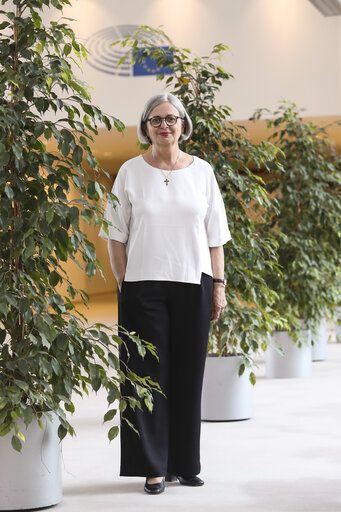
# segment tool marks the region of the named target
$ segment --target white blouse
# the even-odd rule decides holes
[[[111,224],[109,228],[109,238],[126,244],[127,264],[124,281],[159,280],[200,284],[202,272],[212,276],[212,271],[209,247],[224,245],[231,237],[228,227],[224,205],[212,167],[206,161],[194,156],[194,160],[188,167],[168,173],[149,165],[141,155],[125,162],[120,169],[115,180],[112,192],[120,201],[114,208],[108,203],[105,212],[105,217]],[[102,227],[100,234],[101,238],[108,238]],[[169,180],[168,185],[164,182],[166,175]]]

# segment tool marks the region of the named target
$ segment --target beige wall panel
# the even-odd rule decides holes
[[[114,131],[109,132],[104,129],[99,129],[99,134],[92,147],[93,152],[105,170],[111,175],[111,179],[104,177],[101,178],[102,183],[106,185],[107,190],[111,190],[113,180],[123,162],[132,157],[140,153],[137,144],[136,127],[127,127],[125,131],[124,135]],[[82,228],[85,232],[90,240],[95,244],[97,255],[105,268],[106,279],[104,281],[99,274],[90,279],[80,270],[78,266],[71,262],[64,266],[72,282],[76,288],[80,288],[84,290],[91,296],[106,294],[113,294],[116,289],[116,283],[111,271],[107,248],[107,242],[98,237],[98,228],[90,226],[82,221]],[[259,121],[255,123],[248,121],[238,121],[237,124],[242,124],[247,128],[247,132],[253,142],[257,143],[268,138],[269,134],[267,130],[265,121]],[[334,125],[328,129],[328,136],[333,140],[338,151],[341,153],[341,126]],[[305,118],[317,124],[324,125],[332,123],[340,119],[341,116],[336,116],[322,117]],[[48,149],[56,149],[49,142]],[[74,191],[69,194],[71,198],[75,196]]]

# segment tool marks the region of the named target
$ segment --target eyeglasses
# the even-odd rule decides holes
[[[163,119],[166,122],[167,126],[172,126],[176,124],[178,119],[185,120],[182,117],[173,115],[168,115],[165,117],[155,116],[146,120],[149,121],[152,126],[156,128],[161,126]]]

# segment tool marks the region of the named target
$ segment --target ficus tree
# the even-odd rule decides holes
[[[160,67],[171,68],[171,74],[157,76],[184,104],[193,122],[194,130],[191,139],[181,143],[183,150],[206,160],[212,165],[222,193],[232,237],[231,241],[225,246],[225,269],[227,306],[219,320],[212,325],[209,352],[225,356],[241,354],[245,357],[239,373],[245,371],[245,365],[251,365],[255,354],[262,348],[266,349],[267,333],[282,323],[282,319],[273,308],[277,295],[264,278],[267,273],[278,273],[276,248],[277,244],[270,234],[265,238],[260,232],[264,212],[270,209],[276,211],[276,201],[270,198],[260,172],[282,171],[277,158],[278,149],[268,141],[255,145],[250,141],[244,128],[233,123],[229,119],[231,110],[227,105],[216,105],[216,97],[223,86],[232,76],[222,67],[221,62],[228,48],[225,44],[216,44],[208,56],[200,57],[193,55],[190,50],[176,46],[161,29],[141,26],[134,35],[115,43],[126,49],[133,62],[152,57]],[[252,371],[249,378],[253,384],[256,378]],[[164,46],[165,39],[169,44]]]
[[[103,216],[104,188],[98,180],[103,172],[91,150],[91,143],[99,125],[123,131],[123,124],[114,117],[106,115],[92,103],[87,86],[76,77],[73,70],[86,56],[86,48],[76,40],[74,33],[63,18],[44,25],[42,17],[43,7],[61,10],[70,0],[1,0],[0,73],[0,416],[0,436],[12,432],[12,446],[20,452],[25,437],[21,419],[27,426],[36,418],[42,427],[42,416],[55,412],[61,422],[58,431],[60,439],[74,431],[66,412],[74,412],[73,393],[83,395],[101,388],[106,389],[109,408],[104,417],[105,422],[112,420],[119,409],[123,419],[125,407],[142,407],[143,402],[151,411],[154,391],[159,391],[159,386],[147,377],[139,376],[120,364],[116,353],[123,341],[114,331],[101,324],[88,327],[86,320],[77,310],[75,300],[80,299],[86,304],[89,298],[84,291],[76,289],[65,269],[66,262],[74,260],[89,277],[102,270],[94,246],[81,228],[81,220],[108,228]],[[156,356],[154,346],[130,334],[141,356],[150,351]],[[130,380],[140,399],[120,395],[120,384]],[[110,441],[117,435],[118,427],[113,425],[108,434]],[[106,199],[114,206],[116,198],[108,192]],[[48,149],[54,139],[57,150]]]
[[[279,197],[279,209],[268,213],[267,221],[264,225],[264,236],[275,236],[278,244],[279,263],[282,270],[280,279],[276,274],[268,273],[266,281],[277,292],[276,309],[286,318],[293,329],[297,328],[301,319],[308,325],[317,324],[323,316],[330,314],[339,300],[341,253],[341,204],[340,200],[341,178],[340,169],[341,159],[327,135],[328,126],[320,126],[301,117],[303,110],[290,101],[283,101],[274,112],[264,109],[257,110],[252,119],[266,117],[270,140],[281,149],[279,157],[285,173],[273,172],[273,178],[267,185],[268,192]]]

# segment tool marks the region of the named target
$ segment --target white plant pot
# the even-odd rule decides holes
[[[310,377],[312,373],[312,351],[310,334],[310,330],[301,330],[299,339],[302,343],[300,348],[297,342],[295,343],[287,331],[275,331],[273,334],[273,342],[284,350],[284,356],[277,352],[274,348],[270,347],[265,351],[266,359],[266,378],[303,378]]]
[[[341,325],[336,324],[335,331],[336,336],[336,340],[337,342],[341,342]]]
[[[59,423],[57,417],[52,413],[53,418],[52,422],[43,417],[44,429],[40,429],[35,420],[27,428],[23,424],[21,430],[26,439],[20,454],[11,447],[11,433],[0,438],[0,510],[17,510],[34,509],[51,506],[60,502],[62,498],[61,464],[60,443],[57,433]]]
[[[202,402],[202,420],[215,421],[227,421],[248,419],[252,417],[253,413],[253,387],[249,380],[250,370],[246,369],[243,375],[239,377],[238,373],[242,358],[241,356],[221,357],[216,357],[210,356],[206,358],[206,362],[203,385]]]
[[[325,318],[322,318],[318,325],[312,333],[312,339],[314,343],[312,346],[312,361],[322,361],[326,359],[327,347],[327,338],[328,340],[327,331],[327,323]]]
[[[335,323],[335,334],[336,342],[341,342],[341,324],[337,323],[339,322],[337,320]],[[341,308],[339,307],[336,308],[337,315],[337,319],[340,320],[341,318]]]

